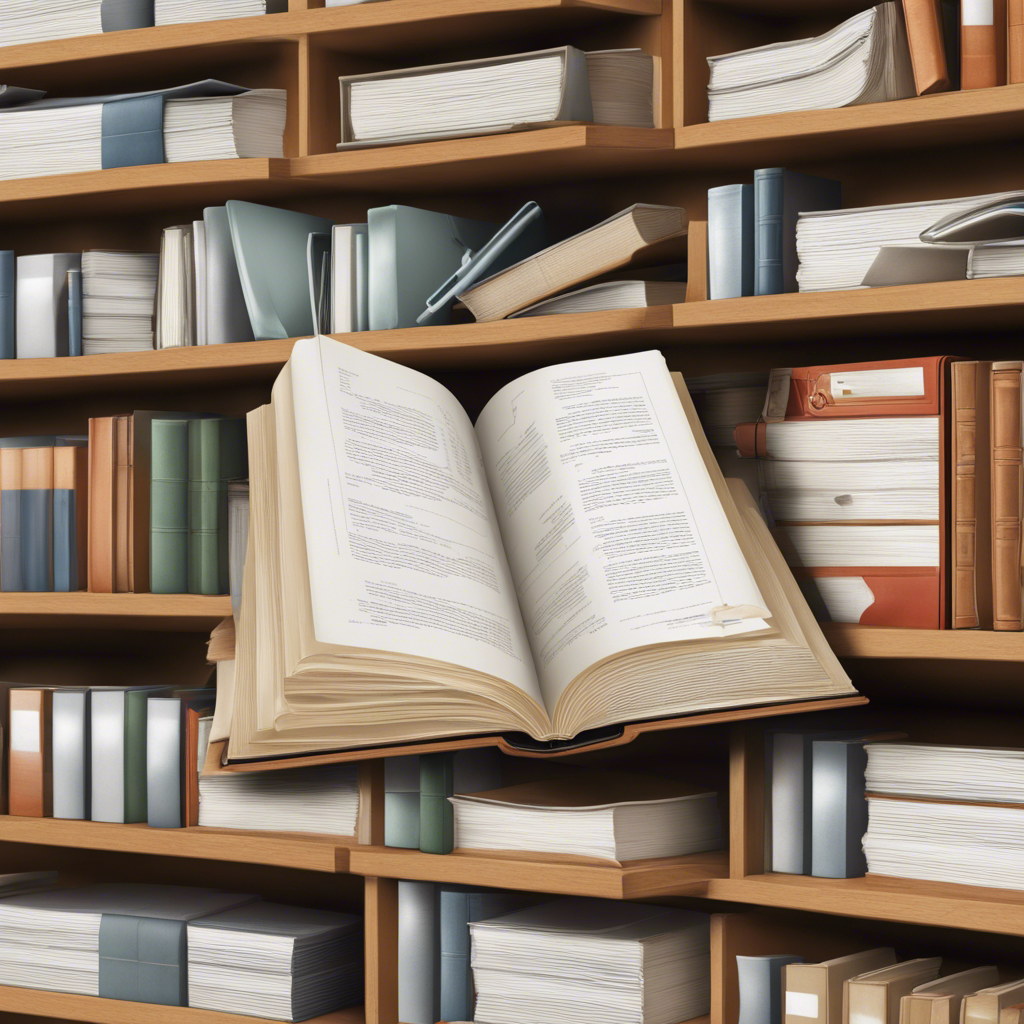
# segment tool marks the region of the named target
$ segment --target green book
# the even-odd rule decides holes
[[[454,791],[454,758],[452,752],[441,752],[420,755],[420,852],[439,854],[450,854],[454,847],[454,809],[448,798]]]
[[[188,592],[188,459],[189,424],[194,421],[183,419],[153,419],[151,425],[150,559],[150,588],[152,593],[177,594]]]
[[[228,481],[234,479],[245,478],[248,474],[245,420],[236,418],[192,419],[188,426],[188,593],[213,595],[228,593],[230,588],[228,510]]]

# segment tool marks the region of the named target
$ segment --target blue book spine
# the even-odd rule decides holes
[[[54,592],[72,592],[80,589],[77,574],[78,557],[77,542],[76,491],[65,488],[60,488],[53,491],[53,566]]]
[[[22,566],[21,531],[21,489],[4,489],[0,495],[0,590],[7,592],[24,592]]]
[[[780,168],[757,169],[754,176],[755,260],[755,295],[782,294],[785,289],[783,262],[783,232],[784,170]]]
[[[69,270],[68,275],[69,356],[81,356],[83,352],[82,331],[82,274],[80,270]]]
[[[469,963],[470,959],[470,947],[469,922],[471,918],[469,892],[449,891],[441,890],[440,896],[440,983],[441,1019],[445,1021],[470,1020],[473,1012],[472,983]]]
[[[21,539],[24,592],[49,592],[53,590],[53,489],[26,488],[21,491]]]
[[[14,251],[0,251],[0,359],[15,359],[15,306],[16,284],[16,264]]]

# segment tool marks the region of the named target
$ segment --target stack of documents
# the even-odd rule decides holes
[[[216,20],[256,16],[287,11],[287,0],[154,0],[154,16],[156,25],[198,22]]]
[[[802,212],[798,215],[796,240],[799,263],[797,278],[800,292],[859,288],[882,246],[925,246],[919,239],[922,232],[947,215],[966,212],[983,203],[1017,195],[1019,193],[1000,193],[990,195],[817,212]]]
[[[477,998],[474,1020],[479,1024],[674,1024],[710,1012],[709,919],[707,915],[655,906],[586,899],[561,899],[497,918],[471,923],[472,965]]]
[[[0,6],[0,38],[5,46],[81,36],[122,29],[152,25],[152,0],[5,0]]]
[[[976,279],[1024,275],[1024,244],[994,244],[992,245],[980,245],[973,247],[968,258],[967,275],[968,279]]]
[[[199,780],[200,800],[199,825],[252,830],[318,833],[351,836],[356,833],[359,799],[356,768],[350,765],[333,764],[264,772],[203,774]]]
[[[653,281],[635,280],[610,282],[590,286],[550,298],[530,306],[511,316],[516,317],[527,317],[649,307],[685,302],[686,283],[681,281]]]
[[[92,250],[82,254],[83,305],[82,316],[83,355],[153,349],[154,338],[154,314],[159,256],[154,253],[127,253]]]
[[[363,936],[361,919],[348,914],[261,902],[257,902],[189,922],[188,932],[189,1007],[299,1022],[357,1004],[363,999]]]
[[[833,108],[898,99],[916,94],[902,14],[894,2],[885,2],[856,15],[819,37],[778,43],[709,58],[710,78],[708,89],[710,121],[789,111]]]
[[[200,97],[168,101],[164,117],[164,139],[167,162],[178,162],[259,157],[282,157],[287,98],[286,90],[258,89],[235,96]]]

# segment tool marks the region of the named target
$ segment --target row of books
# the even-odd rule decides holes
[[[457,301],[481,320],[669,304],[684,301],[687,216],[681,208],[639,204],[551,246],[541,209],[529,202],[503,225],[405,206],[371,208],[365,223],[337,224],[325,218],[241,201],[228,201],[226,206],[205,208],[202,219],[164,229],[159,254],[104,251],[18,256],[0,251],[0,358],[71,356],[422,326],[451,322]],[[576,287],[617,270],[617,279]]]
[[[1024,629],[1024,599],[1020,574],[1024,511],[1020,500],[1022,377],[1020,361],[986,361],[937,356],[917,359],[774,370],[766,388],[757,375],[727,375],[694,384],[704,425],[727,475],[741,475],[756,493],[781,549],[819,618],[840,622],[933,629],[947,628]],[[733,450],[727,448],[730,423],[735,425]]]
[[[1024,37],[1015,4],[996,3],[980,8],[953,0],[892,0],[865,9],[820,35],[806,39],[790,40],[706,58],[710,67],[708,119],[712,121],[790,111],[827,109],[885,101],[958,89],[971,90],[1024,81]]]
[[[0,899],[0,984],[170,1006],[184,1006],[284,1021],[301,1021],[361,1003],[364,983],[362,919],[352,914],[267,902],[254,895],[172,885],[113,882],[61,888],[53,872],[0,876],[4,894]]]
[[[484,1024],[676,1024],[710,1012],[710,922],[706,914],[644,904],[577,898],[550,900],[538,896],[418,882],[398,882],[398,1019],[408,1024],[433,1024],[437,1021],[473,1021]]]
[[[1024,980],[1000,981],[1000,972],[992,965],[947,973],[942,957],[923,957],[899,962],[894,948],[882,947],[857,952],[816,963],[807,962],[800,956],[785,953],[736,957],[740,1007],[739,1024],[911,1024],[922,1020],[933,1024],[1017,1024],[1024,1012]]]

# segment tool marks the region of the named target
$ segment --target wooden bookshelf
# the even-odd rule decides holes
[[[833,650],[841,657],[859,658],[936,659],[967,661],[1024,663],[1024,634],[1015,632],[1000,632],[984,630],[916,630],[829,623],[822,626]]]
[[[185,631],[208,631],[231,613],[230,597],[224,596],[137,594],[96,594],[81,591],[68,593],[0,593],[0,621],[6,629],[45,627],[58,629],[63,627],[78,628],[99,627],[110,629]]]

